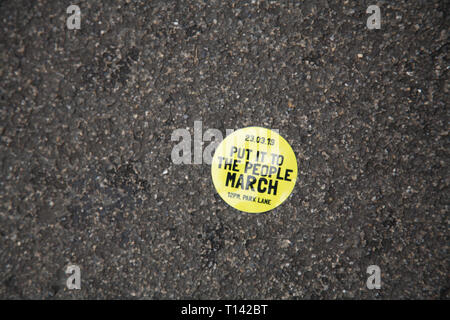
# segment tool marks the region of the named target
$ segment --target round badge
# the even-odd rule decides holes
[[[286,200],[294,188],[297,176],[297,163],[295,154],[287,141],[274,131],[260,127],[250,127],[240,129],[227,136],[218,146],[213,157],[211,167],[212,180],[217,191],[225,202],[240,211],[254,213],[266,212],[273,209]]]

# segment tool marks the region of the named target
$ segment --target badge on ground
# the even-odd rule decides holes
[[[249,127],[235,131],[224,139],[217,148],[213,157],[211,167],[212,180],[217,191],[226,203],[241,211],[255,213],[264,212],[273,209],[286,200],[294,188],[297,176],[297,163],[295,155],[287,141],[274,131],[260,127]]]

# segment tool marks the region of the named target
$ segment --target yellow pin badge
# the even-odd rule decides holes
[[[238,130],[227,136],[218,146],[213,157],[211,165],[211,172],[213,183],[218,193],[226,203],[240,211],[254,213],[266,212],[275,208],[285,201],[293,190],[297,177],[297,163],[295,154],[288,142],[275,131],[260,127],[246,127]]]

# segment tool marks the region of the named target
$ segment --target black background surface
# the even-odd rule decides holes
[[[381,30],[369,30],[366,26],[368,1],[80,1],[81,30],[66,29],[68,1],[21,1],[0,1],[0,297],[6,299],[332,299],[437,299],[449,297],[448,222],[448,1],[377,1],[381,9]],[[290,198],[277,209],[261,215],[241,213],[226,205],[213,189],[209,165],[173,165],[170,155],[174,144],[169,137],[176,128],[192,128],[196,120],[203,122],[203,130],[260,126],[276,129],[292,145],[299,165],[298,181]],[[82,290],[65,289],[64,267],[71,262],[81,267]],[[381,267],[382,290],[366,289],[367,266],[375,264]]]

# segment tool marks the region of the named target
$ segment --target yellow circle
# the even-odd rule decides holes
[[[294,188],[297,176],[297,163],[295,154],[287,141],[274,131],[260,127],[248,127],[237,130],[225,138],[218,146],[212,159],[211,170],[213,184],[223,200],[231,206],[241,211],[253,213],[258,213],[272,210],[286,200]]]

